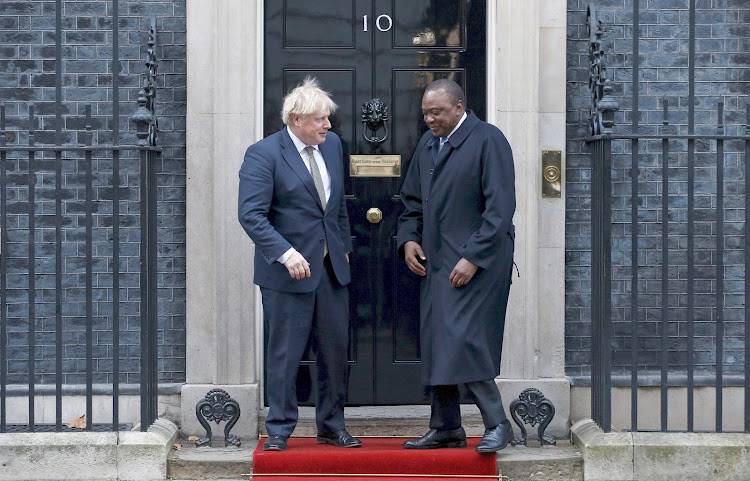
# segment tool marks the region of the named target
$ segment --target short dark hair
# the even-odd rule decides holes
[[[454,81],[449,79],[438,79],[429,84],[425,90],[425,94],[432,91],[443,90],[450,96],[451,96],[455,103],[461,102],[465,107],[466,101],[464,92],[460,85]]]

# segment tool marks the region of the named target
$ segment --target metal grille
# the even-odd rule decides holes
[[[137,142],[120,145],[119,15],[118,0],[112,0],[112,29],[111,144],[92,145],[94,121],[90,105],[86,105],[78,144],[65,144],[63,111],[62,32],[63,0],[55,1],[56,63],[54,143],[38,144],[39,122],[34,105],[29,105],[27,119],[7,119],[5,105],[0,106],[0,432],[68,430],[63,422],[63,398],[80,389],[84,395],[86,430],[127,429],[131,426],[120,423],[121,361],[136,362],[140,370],[137,379],[125,379],[128,384],[137,383],[140,400],[140,428],[145,431],[157,417],[157,314],[156,165],[160,158],[155,111],[157,61],[155,56],[156,28],[152,20],[147,48],[146,73],[132,120],[137,126]],[[112,389],[111,419],[94,419],[93,396],[102,391],[103,379],[94,380],[94,364],[105,358],[109,364],[106,382]],[[55,397],[55,425],[38,423],[37,408],[38,384]],[[10,391],[28,397],[27,424],[8,419]],[[85,345],[85,358],[70,361],[63,353],[73,341]],[[66,303],[66,294],[72,290],[84,291],[84,303]],[[137,252],[121,252],[121,241],[136,236]],[[107,319],[107,329],[94,331],[94,317]],[[38,252],[52,252],[53,266],[41,261]],[[107,345],[103,354],[93,352],[102,346],[94,342],[95,335]],[[84,246],[83,253],[70,248],[69,238]],[[19,359],[19,352],[29,352],[26,361]],[[9,129],[9,124],[26,127]]]
[[[639,123],[640,2],[633,1],[632,106],[630,133],[619,133],[614,119],[618,106],[607,67],[603,25],[592,6],[588,11],[591,67],[590,84],[592,99],[588,142],[592,163],[592,417],[606,432],[612,429],[613,364],[623,379],[629,377],[630,397],[630,430],[639,431],[639,414],[652,406],[639,406],[639,388],[646,384],[659,387],[659,430],[669,431],[670,387],[678,386],[686,388],[686,431],[696,431],[696,386],[711,386],[715,393],[713,431],[723,432],[726,418],[723,406],[726,383],[744,388],[744,432],[750,432],[750,301],[750,197],[746,184],[750,176],[750,102],[745,101],[747,111],[744,125],[726,125],[724,101],[716,102],[716,126],[696,131],[696,0],[689,0],[687,83],[687,131],[671,123],[673,105],[667,96],[661,100],[662,124],[646,133]],[[732,350],[744,356],[744,372],[724,373],[728,339],[733,341]],[[639,326],[647,321],[657,329],[658,344],[644,348],[639,335]],[[653,191],[644,192],[644,166],[658,173]],[[696,352],[696,337],[712,337],[713,353]],[[744,269],[744,282],[729,282],[725,277],[727,269]],[[614,205],[613,187],[628,195],[630,204]],[[629,287],[629,296],[613,296],[613,283]],[[744,326],[744,332],[727,337],[728,322]],[[613,259],[613,243],[619,243],[619,259]]]

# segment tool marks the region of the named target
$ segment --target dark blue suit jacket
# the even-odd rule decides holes
[[[331,191],[325,212],[322,207],[312,177],[285,128],[247,148],[239,176],[239,221],[256,246],[254,271],[255,283],[262,287],[287,292],[312,292],[318,287],[324,270],[323,259],[325,239],[336,278],[342,286],[350,283],[350,270],[346,254],[352,251],[350,228],[343,189],[344,171],[343,153],[340,138],[334,133],[329,131],[325,143],[318,145],[330,175]],[[298,281],[291,278],[286,267],[276,260],[291,247],[300,252],[310,264],[311,277]]]

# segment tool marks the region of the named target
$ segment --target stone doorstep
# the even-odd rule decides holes
[[[196,448],[186,441],[181,442],[183,447],[169,454],[167,471],[170,480],[232,480],[249,479],[239,475],[252,473],[252,454],[258,440],[244,440],[241,448],[223,447],[223,424],[212,429],[215,448]],[[520,446],[507,448],[498,455],[498,465],[507,481],[583,481],[582,454],[565,439],[558,441],[558,446],[546,446],[542,448],[532,439],[529,447]],[[425,405],[405,406],[375,406],[347,407],[345,412],[348,431],[355,436],[373,436],[401,436],[410,437],[421,436],[428,428],[431,407]],[[462,424],[470,436],[482,435],[484,431],[481,415],[475,405],[462,405]],[[314,407],[299,407],[300,418],[293,436],[316,436]],[[268,412],[266,407],[260,412],[258,425],[265,436],[265,418]],[[529,435],[535,435],[535,430],[529,430]]]
[[[152,481],[163,480],[166,474],[166,457],[179,429],[175,424],[165,419],[159,419],[145,432],[113,432],[103,433],[85,432],[63,433],[12,433],[0,434],[0,481],[52,480],[101,481],[109,480],[126,481]]]
[[[529,447],[522,446],[508,447],[499,453],[497,459],[499,469],[505,481],[583,481],[583,465],[581,452],[566,440],[562,440],[555,446],[546,446],[542,448],[533,445]],[[184,444],[182,449],[171,451],[168,460],[167,477],[172,480],[237,480],[250,478],[242,474],[252,474],[252,454],[258,441],[246,441],[241,448],[230,447],[198,448]]]
[[[530,441],[530,446],[519,446],[509,447],[499,453],[497,459],[498,468],[503,481],[584,481],[583,456],[581,451],[567,440],[558,440],[556,446],[548,446],[540,447]]]
[[[257,444],[258,440],[243,440],[242,447],[205,447],[197,448],[186,441],[182,443],[183,447],[178,450],[172,450],[168,457],[167,464],[167,473],[168,479],[188,479],[192,480],[225,479],[250,479],[240,475],[251,473],[253,463],[252,454]]]
[[[727,481],[750,480],[750,434],[740,433],[692,433],[616,432],[604,433],[592,419],[577,421],[571,428],[572,437],[575,444],[583,453],[585,468],[585,480],[590,481],[701,481],[708,479],[715,481]]]

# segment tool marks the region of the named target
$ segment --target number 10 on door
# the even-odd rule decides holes
[[[377,29],[382,32],[388,32],[392,27],[392,20],[390,16],[385,14],[377,16],[375,23]],[[365,32],[369,31],[369,24],[368,15],[363,15],[363,31]]]

